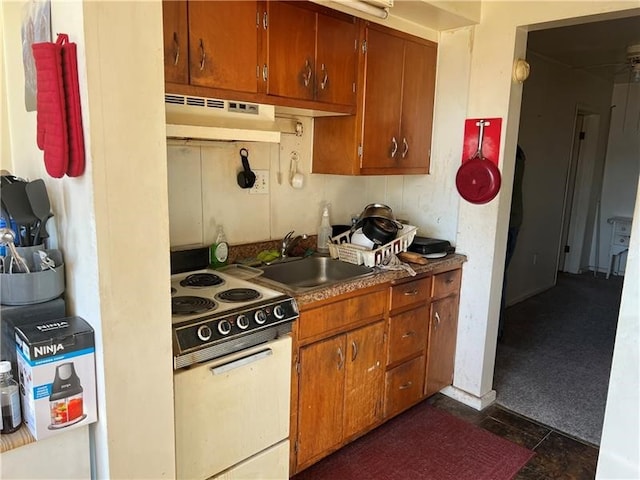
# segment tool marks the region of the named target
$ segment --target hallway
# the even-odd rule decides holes
[[[623,281],[623,277],[612,276],[607,280],[602,273],[595,277],[592,272],[576,275],[559,273],[556,286],[540,294],[507,308],[505,320],[505,335],[498,345],[494,378],[494,387],[497,393],[497,404],[571,436],[597,446],[600,442]]]

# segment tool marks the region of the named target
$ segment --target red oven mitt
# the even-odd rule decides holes
[[[69,150],[67,138],[67,125],[62,70],[62,50],[61,45],[49,42],[33,43],[32,48],[36,69],[37,91],[36,99],[37,103],[37,143],[39,148],[44,151],[44,158],[46,170],[52,177],[60,178],[67,172],[69,157]]]
[[[69,160],[66,174],[71,177],[76,177],[84,174],[85,162],[85,156],[82,123],[80,96],[78,77],[77,58],[77,44],[68,42],[68,35],[59,33],[57,43],[62,45],[62,65],[63,81],[66,104],[66,114],[68,129]]]

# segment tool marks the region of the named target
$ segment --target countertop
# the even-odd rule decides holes
[[[406,269],[392,270],[387,270],[379,267],[375,267],[375,273],[369,276],[347,281],[337,283],[324,287],[315,288],[305,292],[298,292],[276,287],[271,283],[261,281],[259,277],[254,278],[253,281],[273,289],[279,290],[292,296],[296,299],[299,307],[303,308],[307,305],[340,295],[363,289],[384,283],[392,282],[412,278],[412,276]],[[409,264],[417,275],[428,273],[437,273],[458,268],[466,261],[466,256],[454,253],[439,259],[431,259],[427,265]]]

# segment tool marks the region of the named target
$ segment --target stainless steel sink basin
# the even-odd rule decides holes
[[[327,257],[320,257],[312,256],[303,259],[259,267],[264,273],[260,278],[266,281],[294,291],[304,291],[320,287],[328,286],[339,282],[367,276],[373,274],[374,269],[366,266],[351,264]]]

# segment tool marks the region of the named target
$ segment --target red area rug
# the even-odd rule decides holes
[[[292,480],[419,480],[510,480],[532,458],[534,452],[462,420],[425,402],[418,405],[296,475]]]

